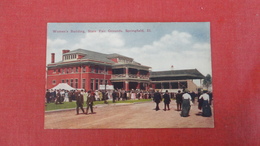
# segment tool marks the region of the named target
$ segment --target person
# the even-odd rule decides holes
[[[167,89],[164,95],[163,94],[164,104],[164,111],[166,111],[166,105],[169,111],[170,110],[169,105],[171,101],[170,97],[168,93],[168,91]]]
[[[77,91],[73,90],[71,96],[71,101],[70,101],[71,103],[73,99],[74,101],[76,98],[76,92]]]
[[[193,104],[194,103],[196,95],[194,91],[193,90],[190,94],[190,95],[192,99]]]
[[[178,94],[177,92],[176,96],[177,110],[177,111],[181,111],[182,109],[182,94],[180,90],[178,90]]]
[[[110,99],[108,98],[109,92],[107,90],[104,95],[104,103],[107,104],[108,104],[107,99]]]
[[[187,89],[183,91],[185,92],[182,96],[183,100],[182,105],[182,110],[180,115],[183,117],[188,117],[189,115],[190,107],[190,103],[192,99],[191,98],[190,94],[187,92],[189,92]]]
[[[162,99],[161,98],[161,93],[160,95],[159,90],[156,90],[158,91],[154,93],[154,98],[153,99],[156,104],[156,108],[155,109],[156,111],[160,110],[159,107],[159,103],[160,103]]]
[[[94,97],[95,101],[99,101],[100,99],[98,92],[98,90],[97,90],[93,93],[95,93],[95,97],[94,95],[95,99]]]
[[[61,97],[60,90],[57,90],[56,97],[55,105],[56,103],[57,105],[59,101],[59,104],[62,104],[61,99]]]
[[[127,92],[125,90],[123,93],[123,99],[124,101],[127,100]]]
[[[201,110],[203,102],[203,98],[200,99],[199,97],[202,95],[201,90],[199,90],[197,95],[198,99],[198,109]]]
[[[135,93],[134,89],[132,89],[131,94],[131,99],[136,99],[136,91]]]
[[[71,89],[71,92],[70,90],[68,94],[69,102],[72,102],[72,98],[73,92]]]
[[[126,94],[127,97],[126,98],[127,100],[132,98],[131,97],[130,91],[127,91],[127,96]]]
[[[64,102],[68,102],[69,101],[69,97],[68,92],[69,91],[65,90],[64,97]]]
[[[206,117],[210,117],[212,114],[211,108],[210,105],[210,97],[207,93],[207,90],[204,90],[203,93],[199,98],[199,99],[203,99],[202,110],[202,116]]]
[[[92,93],[89,89],[86,103],[87,104],[86,113],[87,115],[88,113],[89,107],[90,109],[92,114],[93,112],[94,114],[93,109],[93,102],[95,97],[94,93]]]
[[[137,92],[136,96],[139,101],[140,99],[141,94],[140,91],[137,91]]]
[[[81,91],[77,91],[75,94],[76,98],[76,106],[77,104],[76,111],[78,116],[79,112],[79,108],[81,108],[82,112],[85,113],[83,107],[84,100],[83,99],[83,95],[79,92]]]
[[[112,94],[113,102],[114,103],[115,103],[117,95],[117,92],[116,94],[115,89]]]
[[[60,92],[61,97],[60,95],[60,101],[63,102],[64,100],[64,93],[65,93],[63,88]]]
[[[98,92],[100,101],[104,100],[103,99],[103,94],[99,89]]]
[[[83,95],[83,101],[87,101],[88,92],[87,94],[86,90],[81,90],[81,94]]]
[[[121,90],[118,90],[117,95],[118,99],[117,97],[118,101],[120,101],[120,99],[122,96]]]
[[[56,88],[53,92],[53,89],[51,89],[51,102],[54,103],[56,98]]]
[[[47,88],[46,95],[46,102],[49,103],[50,103],[51,97],[51,93]]]

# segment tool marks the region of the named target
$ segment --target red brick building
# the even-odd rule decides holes
[[[129,90],[134,89],[141,89],[145,90],[149,88],[149,72],[150,67],[142,65],[136,62],[131,58],[122,55],[116,54],[105,54],[87,50],[81,49],[71,51],[69,50],[62,50],[62,60],[58,62],[55,62],[55,54],[52,52],[51,63],[47,65],[47,89],[52,88],[60,83],[67,83],[74,88],[98,90],[100,85],[114,85],[114,88]]]

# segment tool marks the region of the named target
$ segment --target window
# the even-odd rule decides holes
[[[67,79],[66,78],[66,83],[69,84],[69,80]]]
[[[84,73],[85,71],[86,73],[86,67],[82,67]]]
[[[56,80],[53,80],[52,83],[54,86],[56,84]]]
[[[75,88],[78,88],[78,79],[75,79]]]
[[[78,71],[78,67],[76,67],[76,74]]]
[[[95,73],[95,68],[93,67],[91,67],[91,73]]]
[[[64,83],[65,83],[65,80],[62,79],[61,82]]]
[[[90,84],[91,90],[94,90],[94,79],[91,79],[91,86]]]
[[[85,89],[85,85],[86,79],[82,79],[82,88]]]
[[[99,80],[97,78],[96,80],[96,87],[95,85],[96,88],[94,89],[98,90],[99,88],[98,87],[99,83],[98,85]]]
[[[70,82],[70,86],[73,87],[73,79],[71,79]]]

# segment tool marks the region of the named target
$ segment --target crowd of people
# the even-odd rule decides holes
[[[195,101],[196,96],[198,100],[198,109],[202,111],[202,116],[209,117],[212,115],[211,107],[212,101],[212,93],[206,90],[200,91],[196,94],[195,92],[190,92],[185,88],[182,93],[180,89],[177,93],[169,93],[166,89],[166,92],[164,93],[158,91],[160,90],[154,91],[136,90],[132,89],[131,91],[126,91],[121,89],[104,91],[98,90],[95,91],[91,90],[88,91],[84,90],[70,90],[72,91],[64,90],[53,90],[51,89],[46,91],[46,103],[50,103],[61,104],[64,102],[72,102],[72,100],[76,100],[76,111],[79,115],[79,109],[81,109],[83,113],[88,114],[89,108],[92,114],[93,112],[93,102],[97,100],[102,101],[106,104],[108,99],[112,99],[113,103],[120,100],[127,100],[132,99],[136,100],[145,99],[152,99],[156,104],[155,111],[161,110],[159,108],[159,104],[162,100],[164,103],[164,111],[170,110],[170,104],[172,99],[176,100],[177,107],[177,111],[181,111],[180,115],[183,117],[188,117],[190,112],[191,106]],[[86,111],[82,108],[85,100],[87,106]]]
[[[89,108],[92,114],[93,112],[93,102],[96,101],[102,101],[106,104],[108,103],[107,101],[108,99],[112,99],[114,103],[117,101],[121,100],[138,99],[146,99],[151,98],[151,94],[149,94],[149,92],[139,90],[135,90],[127,91],[119,89],[111,91],[111,90],[106,91],[96,90],[97,91],[89,90],[90,91],[82,90],[72,90],[70,91],[62,89],[58,90],[54,89],[47,89],[45,97],[47,105],[49,103],[62,104],[65,102],[69,102],[76,101],[76,110],[78,115],[79,113],[79,109],[81,109],[83,113],[88,114],[88,112]],[[85,100],[87,106],[86,110],[85,112],[83,108],[84,102]]]
[[[90,109],[90,113],[94,113],[93,108],[93,103],[95,100],[95,94],[93,91],[89,90],[90,91],[82,90],[70,90],[72,91],[64,90],[52,90],[52,89],[46,91],[46,102],[49,103],[61,104],[64,102],[72,102],[72,100],[75,100],[76,102],[76,108],[77,116],[79,113],[79,109],[81,109],[84,114],[88,114],[88,110]],[[87,105],[86,111],[83,109],[84,101],[86,101],[86,105]],[[106,99],[104,99],[104,102],[107,103]],[[101,98],[102,100],[102,96],[100,96]],[[99,93],[103,94],[102,92]],[[104,95],[103,97],[105,97]]]
[[[127,91],[120,89],[116,89],[118,90],[107,90],[106,92],[102,90],[95,90],[97,91],[90,90],[94,95],[94,101],[105,101],[107,104],[107,101],[105,100],[112,99],[114,103],[115,102],[120,100],[139,99],[151,99],[152,97],[152,96],[151,92],[143,90],[136,90],[132,89],[131,91]],[[62,89],[59,90],[47,89],[46,94],[46,103],[51,103],[60,104],[64,102],[72,102],[72,100],[76,100],[76,94],[79,90],[72,90],[70,91]],[[81,93],[82,92],[86,92],[86,90],[80,90]]]
[[[194,92],[189,92],[189,90],[185,89],[182,93],[180,89],[176,95],[175,93],[172,97],[176,99],[177,111],[181,111],[180,116],[183,117],[188,117],[190,112],[191,106],[195,101],[196,96],[198,99],[198,109],[203,111],[201,113],[201,115],[205,117],[209,117],[213,115],[212,114],[211,106],[213,98],[212,97],[212,92],[208,92],[207,90],[203,90],[203,92],[199,91],[197,94]],[[170,95],[169,94],[167,90],[166,91],[165,93],[159,92],[159,90],[157,90],[154,94],[153,100],[156,104],[155,110],[157,111],[161,109],[159,109],[159,104],[163,99],[164,105],[164,109],[162,110],[166,111],[167,109],[170,110],[169,105],[171,101]]]

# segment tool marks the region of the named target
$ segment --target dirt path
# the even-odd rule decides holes
[[[112,128],[214,128],[214,115],[211,117],[204,117],[197,115],[200,111],[197,107],[196,103],[192,106],[189,117],[180,117],[180,111],[176,111],[176,104],[173,100],[170,105],[171,110],[167,111],[162,110],[164,105],[162,101],[160,104],[160,109],[162,109],[158,111],[152,110],[156,107],[154,102],[137,103],[133,104],[118,104],[100,105],[96,105],[94,109],[95,114],[87,114],[89,115],[82,114],[76,115],[76,110],[70,110],[55,112],[51,112],[45,113],[45,129],[82,129],[93,128],[97,129]]]

